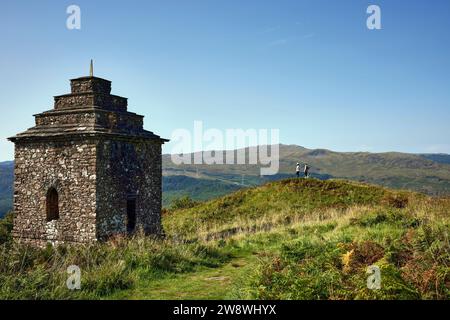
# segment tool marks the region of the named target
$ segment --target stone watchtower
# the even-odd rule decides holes
[[[83,243],[103,240],[114,234],[127,234],[141,231],[146,234],[161,234],[161,187],[162,181],[161,146],[166,140],[143,128],[143,116],[127,111],[127,98],[111,95],[111,82],[94,76],[89,76],[71,80],[71,93],[54,97],[54,109],[35,115],[35,127],[8,139],[15,143],[14,223],[13,237],[21,242],[41,246],[47,243]]]

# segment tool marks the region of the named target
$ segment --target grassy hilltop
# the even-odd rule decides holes
[[[3,238],[4,243],[0,249],[0,298],[19,299],[59,298],[158,299],[450,299],[450,247],[448,238],[450,227],[450,198],[436,198],[405,191],[394,191],[371,185],[339,180],[287,179],[254,188],[243,189],[227,196],[199,204],[188,200],[177,202],[177,209],[164,210],[163,222],[167,237],[164,241],[137,236],[131,239],[117,238],[103,244],[74,248],[61,247],[42,250],[20,247]],[[82,270],[81,291],[70,291],[66,288],[67,266],[77,264]],[[381,290],[371,290],[366,287],[368,265],[377,265],[381,271]],[[0,232],[6,232],[10,225],[7,220],[0,227]]]
[[[321,149],[309,149],[294,145],[287,145],[279,144],[280,169],[278,174],[271,176],[260,176],[260,165],[233,165],[199,165],[193,164],[176,165],[171,160],[171,155],[162,155],[163,173],[163,207],[169,207],[174,200],[183,196],[188,196],[195,200],[203,201],[226,195],[239,189],[261,185],[268,182],[293,177],[296,163],[308,163],[311,168],[311,175],[322,180],[334,178],[351,180],[376,184],[395,189],[406,189],[433,195],[450,196],[450,154],[412,154],[393,152],[379,153],[357,152],[337,152]],[[13,207],[13,162],[0,162],[0,218]],[[255,150],[255,147],[245,149],[247,156],[250,149]],[[193,160],[193,153],[189,157]]]
[[[163,155],[163,169],[166,176],[178,176],[183,175],[202,180],[206,183],[219,181],[223,184],[254,186],[265,183],[267,179],[276,180],[294,176],[296,163],[307,163],[311,168],[311,175],[323,180],[331,178],[345,179],[381,185],[389,188],[413,190],[431,195],[450,195],[450,155],[442,154],[412,154],[396,152],[373,153],[365,152],[338,152],[322,149],[308,149],[300,146],[279,144],[279,173],[274,176],[260,177],[260,165],[228,165],[224,164],[218,165],[176,165],[172,163],[170,155]],[[198,197],[202,193],[186,191],[194,198]],[[255,151],[255,147],[243,149],[248,157],[249,150]],[[190,154],[191,160],[194,154]]]

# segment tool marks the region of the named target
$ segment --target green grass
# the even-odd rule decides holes
[[[324,181],[313,179],[287,179],[279,182],[272,182],[258,188],[244,189],[227,196],[190,208],[173,212],[165,216],[164,227],[168,234],[179,237],[208,240],[212,237],[219,238],[223,235],[245,231],[244,229],[255,230],[266,229],[282,224],[289,224],[309,216],[324,214],[327,209],[332,208],[337,210],[354,205],[364,205],[393,202],[398,201],[400,206],[402,201],[406,201],[413,194],[404,192],[392,192],[379,187],[359,183],[328,180]]]
[[[231,291],[231,287],[235,281],[252,270],[257,265],[257,261],[256,257],[244,252],[234,256],[231,260],[216,268],[197,268],[195,272],[183,273],[155,280],[151,280],[141,283],[137,286],[128,290],[120,291],[109,298],[116,299],[183,299],[187,300],[198,299],[213,299],[218,300],[223,299],[227,299]]]
[[[107,244],[98,244],[87,247],[64,247],[40,249],[12,246],[7,249],[6,245],[0,253],[0,298],[5,299],[64,299],[81,298],[96,299],[107,298],[119,291],[131,288],[141,283],[146,283],[178,274],[188,273],[203,268],[216,268],[229,261],[230,257],[212,246],[200,244],[176,244],[138,236],[133,239],[115,239]],[[66,288],[67,268],[71,265],[76,265],[80,267],[82,274],[82,291],[71,291]]]
[[[242,190],[225,197],[199,204],[183,201],[174,209],[164,211],[163,222],[167,237],[164,241],[138,236],[131,239],[120,238],[88,247],[66,247],[35,249],[14,245],[7,239],[0,250],[0,298],[7,299],[79,298],[96,299],[449,299],[450,272],[449,219],[450,199],[434,198],[409,192],[389,190],[366,184],[342,181],[321,181],[313,179],[289,179],[255,188]],[[82,288],[79,292],[66,290],[67,267],[72,264],[80,266],[82,273]],[[369,290],[366,285],[368,266],[375,264],[381,269],[382,285],[381,290]]]

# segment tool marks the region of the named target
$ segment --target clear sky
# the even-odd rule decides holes
[[[52,108],[53,96],[70,92],[68,79],[88,74],[89,59],[95,60],[95,75],[112,80],[113,93],[129,97],[129,110],[145,115],[145,127],[167,138],[178,128],[192,129],[194,120],[202,120],[206,128],[256,128],[279,128],[281,142],[313,148],[326,148],[339,151],[359,151],[450,152],[450,0],[340,1],[229,0],[95,1],[16,1],[0,2],[0,161],[13,159],[13,144],[4,139],[33,125],[33,114]],[[81,30],[67,30],[66,25],[66,7],[76,3],[81,9]],[[382,30],[367,30],[367,7],[371,4],[380,5]],[[170,152],[170,142],[163,151]]]

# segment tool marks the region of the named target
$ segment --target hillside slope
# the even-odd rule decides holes
[[[207,240],[216,237],[241,232],[246,228],[250,230],[266,230],[271,227],[300,221],[306,216],[310,216],[312,212],[318,214],[331,208],[337,210],[354,206],[374,205],[394,203],[398,206],[404,205],[412,195],[423,197],[422,195],[408,192],[388,190],[377,186],[348,181],[344,182],[332,180],[323,181],[315,179],[298,179],[294,178],[268,183],[259,187],[243,189],[226,196],[183,210],[177,210],[164,220],[164,228],[168,234],[174,234],[190,239],[191,236],[197,239]]]
[[[420,154],[421,157],[434,161],[439,163],[450,164],[450,155],[448,154]]]
[[[251,261],[254,254],[258,256],[258,262],[248,262],[243,277],[229,276],[236,278],[229,298],[260,299],[450,299],[450,198],[431,198],[422,194],[405,191],[396,191],[362,183],[334,180],[322,181],[314,179],[288,179],[266,184],[257,188],[241,190],[232,194],[194,207],[169,213],[163,220],[165,229],[170,236],[197,242],[214,241],[252,252],[245,258]],[[367,287],[367,268],[373,265],[380,269],[383,281],[380,290],[372,290]]]
[[[392,188],[413,190],[433,195],[441,195],[450,194],[450,164],[446,163],[450,157],[449,155],[419,155],[395,152],[379,153],[357,152],[338,152],[322,149],[309,149],[294,145],[281,145],[279,146],[280,156],[280,168],[278,176],[282,177],[294,176],[296,162],[307,163],[311,168],[312,176],[323,179],[332,178],[340,178],[372,183]],[[224,180],[238,182],[247,181],[246,185],[257,185],[267,181],[259,177],[260,165],[173,165],[169,155],[163,155],[163,161],[164,175],[191,175],[203,178],[220,178]],[[248,148],[244,151],[248,154]]]
[[[6,213],[12,209],[13,190],[14,162],[10,161],[11,162],[1,162],[0,165],[0,219]]]
[[[188,208],[165,211],[163,218],[166,240],[156,240],[138,235],[131,239],[119,238],[87,247],[34,250],[4,244],[0,251],[0,299],[35,298],[144,299],[450,299],[450,247],[448,238],[450,227],[450,199],[434,198],[411,192],[390,190],[367,184],[335,180],[322,181],[314,179],[288,179],[253,188],[243,189],[226,196]],[[67,266],[75,263],[84,271],[80,291],[70,291],[65,288]],[[379,290],[367,288],[367,268],[374,265],[380,269],[382,282]]]
[[[175,165],[171,160],[170,155],[163,155],[163,206],[168,207],[174,199],[187,195],[195,200],[206,200],[221,196],[241,188],[256,186],[271,181],[292,177],[296,162],[307,163],[311,166],[312,176],[323,180],[333,178],[340,178],[372,183],[392,188],[413,190],[433,195],[445,195],[450,194],[450,155],[440,154],[431,154],[379,153],[366,153],[362,152],[344,153],[320,149],[309,149],[293,145],[280,145],[280,171],[277,175],[260,177],[260,165]],[[0,163],[0,217],[12,208],[12,196],[13,162],[8,162]]]

